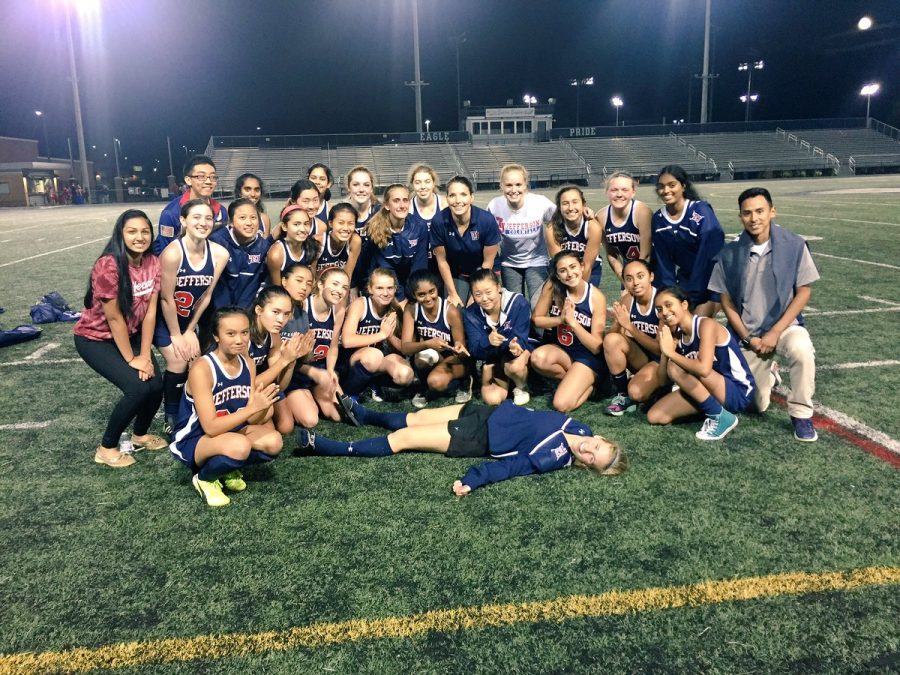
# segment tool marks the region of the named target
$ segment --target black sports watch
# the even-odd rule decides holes
[[[747,335],[747,336],[741,339],[740,342],[741,345],[746,348],[749,349],[751,348],[751,341],[753,336],[751,335]]]

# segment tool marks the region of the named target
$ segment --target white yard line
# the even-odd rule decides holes
[[[871,221],[869,220],[858,220],[812,215],[786,213],[779,211],[779,216],[784,216],[800,218],[805,218],[817,220],[827,220],[849,223],[874,224],[900,227],[900,222]]]
[[[50,425],[51,421],[45,421],[43,422],[29,422],[10,424],[0,425],[0,430],[23,430],[44,428]]]
[[[900,360],[875,360],[877,361],[851,362],[838,364],[822,365],[817,365],[815,370],[851,370],[861,368],[891,366],[900,365]]]
[[[102,237],[59,249],[38,254],[10,262],[0,264],[0,268],[10,266],[19,263],[38,258],[62,252],[83,246],[102,241],[108,240],[108,236]]]
[[[900,442],[885,434],[839,411],[830,408],[818,402],[813,402],[814,411],[820,415],[828,418],[839,425],[869,440],[879,444],[893,453],[900,455]],[[786,398],[789,394],[789,389],[783,385],[775,387],[776,392]]]
[[[827,316],[837,316],[880,313],[893,312],[900,311],[900,306],[884,307],[854,310],[843,310],[817,311],[811,311],[804,313],[807,318]]]
[[[864,264],[898,270],[900,270],[900,266],[891,265],[889,264],[863,260],[856,259],[815,252],[811,252],[813,256],[823,257],[862,264]]]
[[[36,360],[42,358],[44,354],[54,349],[58,348],[60,344],[51,342],[41,347],[31,354],[25,357],[25,360]]]
[[[5,362],[0,363],[0,367],[18,366],[27,365],[42,365],[61,364],[79,362],[83,360],[79,358],[65,358],[61,359],[52,359],[30,360],[25,360]]]
[[[860,299],[868,301],[887,305],[895,307],[900,307],[900,303],[893,302],[886,300],[869,296],[858,296]]]

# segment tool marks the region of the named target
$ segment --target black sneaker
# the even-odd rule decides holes
[[[296,431],[297,449],[300,450],[314,450],[315,446],[315,433],[305,428],[301,428]]]
[[[358,427],[362,426],[353,410],[354,399],[351,396],[344,394],[338,396],[339,407],[339,411],[344,420],[351,425]]]

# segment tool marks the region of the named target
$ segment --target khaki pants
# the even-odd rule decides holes
[[[789,414],[793,417],[805,419],[811,418],[813,414],[812,398],[815,391],[815,351],[807,330],[803,326],[795,325],[787,328],[780,336],[774,352],[762,357],[751,350],[740,348],[747,361],[756,382],[756,389],[754,393],[754,405],[759,412],[763,412],[769,407],[771,391],[776,382],[770,368],[775,356],[787,368],[790,379],[790,391],[788,395],[787,406]]]

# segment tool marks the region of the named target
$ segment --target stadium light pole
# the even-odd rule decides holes
[[[426,127],[426,133],[430,132],[430,126],[431,120],[429,119],[423,120]]]
[[[746,71],[748,75],[747,87],[746,92],[746,97],[741,97],[741,101],[746,101],[745,122],[749,122],[750,118],[750,102],[751,100],[755,101],[757,99],[751,97],[751,88],[752,74],[753,70],[762,70],[764,67],[764,61],[762,60],[752,62],[743,62],[738,64],[738,71],[741,72]]]
[[[72,83],[77,139],[80,158],[81,180],[83,190],[87,194],[87,203],[93,203],[93,192],[90,188],[90,181],[88,172],[84,132],[80,101],[80,97],[71,25],[71,5],[67,4],[65,8],[65,15],[70,78]]]
[[[537,103],[537,97],[527,94],[523,95],[523,102],[526,102],[527,107],[531,108],[531,106]]]
[[[871,97],[876,94],[877,94],[880,89],[880,83],[870,83],[863,86],[860,91],[860,96],[866,96],[867,101],[866,114],[866,123],[868,128],[870,124],[870,109]]]
[[[42,110],[35,110],[34,112],[37,117],[41,120],[43,129],[43,133],[45,145],[45,150],[48,161],[51,156],[49,145],[47,129],[46,121],[46,117]]]
[[[615,107],[616,113],[616,120],[615,124],[618,128],[619,122],[619,109],[624,105],[624,101],[620,96],[616,95],[611,98],[611,104]]]
[[[709,71],[710,53],[711,8],[711,0],[706,0],[705,7],[704,40],[703,66],[702,81],[701,101],[700,124],[706,124],[708,120],[708,110],[709,88],[710,75]]]
[[[422,107],[421,88],[430,84],[421,80],[420,59],[419,33],[418,14],[418,4],[417,0],[412,0],[413,20],[414,71],[415,79],[404,83],[407,86],[412,87],[415,91],[416,117],[416,131],[421,133],[423,121],[422,116]]]
[[[739,100],[743,103],[745,103],[749,111],[750,102],[756,103],[759,98],[759,93],[753,93],[751,94],[744,94],[739,97]],[[745,121],[749,121],[749,112]]]
[[[118,152],[121,148],[121,143],[119,139],[114,137],[113,139],[114,143],[114,153],[116,169],[116,177],[121,181],[121,175],[119,161],[119,156]]]
[[[451,36],[450,40],[454,43],[456,60],[456,73],[457,95],[456,103],[457,111],[457,130],[462,130],[462,106],[460,76],[460,44],[467,42],[466,33],[464,32],[456,36]]]
[[[581,86],[593,86],[594,82],[594,76],[590,76],[580,79],[576,78],[570,79],[570,85],[576,88],[576,127],[580,127],[580,90]]]

